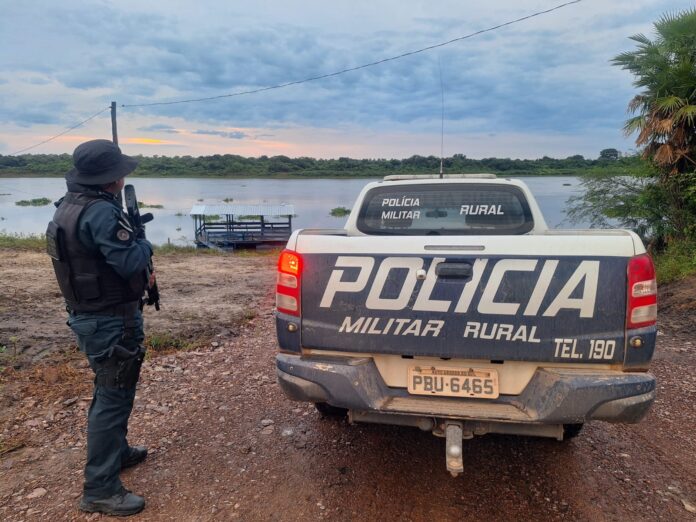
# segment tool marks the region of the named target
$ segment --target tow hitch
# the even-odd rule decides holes
[[[562,424],[529,424],[447,419],[431,417],[394,414],[387,414],[376,412],[351,410],[348,414],[350,424],[360,422],[417,427],[424,431],[430,431],[436,437],[445,438],[445,453],[447,469],[454,478],[464,472],[463,463],[463,441],[490,433],[545,437],[553,438],[560,441],[564,438],[564,428]]]
[[[456,477],[463,472],[463,442],[464,438],[468,439],[473,438],[473,434],[469,432],[465,437],[462,422],[454,422],[448,421],[445,426],[446,448],[446,460],[447,468],[453,477]]]

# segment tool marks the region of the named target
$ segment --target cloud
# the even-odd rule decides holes
[[[175,141],[165,140],[153,138],[135,137],[130,138],[126,138],[121,140],[122,143],[127,143],[132,145],[157,146],[170,146],[178,147],[183,145]]]
[[[4,97],[0,96],[0,122],[9,123],[13,123],[21,127],[30,127],[34,125],[48,124],[65,125],[67,120],[65,116],[67,104],[62,102],[55,102],[32,105],[17,104],[13,105]]]
[[[521,16],[541,7],[541,2],[524,5],[510,0],[464,8],[457,0],[444,0],[426,8],[421,3],[387,0],[374,4],[305,0],[303,10],[281,2],[243,5],[221,0],[206,0],[204,10],[176,2],[173,7],[163,2],[63,0],[59,2],[13,2],[3,9],[0,55],[0,121],[26,127],[39,124],[72,125],[115,99],[120,105],[209,97],[246,91],[331,73],[448,40]],[[386,133],[410,128],[413,133],[439,133],[441,102],[440,76],[444,85],[446,132],[553,135],[600,135],[620,129],[625,118],[625,106],[635,92],[629,74],[608,64],[611,57],[633,46],[627,37],[641,31],[651,34],[653,21],[663,12],[689,5],[683,0],[618,0],[575,6],[438,49],[337,76],[275,90],[196,103],[145,107],[119,107],[119,121],[138,119],[140,133],[182,134],[186,128],[199,128],[192,133],[236,140],[255,139],[253,131],[227,131],[232,128],[268,130],[298,127],[317,129],[356,129],[364,133]],[[151,121],[182,121],[177,127]],[[53,109],[45,100],[55,100]]]
[[[164,133],[177,134],[181,131],[169,125],[165,124],[153,124],[147,126],[139,127],[137,130],[144,132],[159,132]]]
[[[235,139],[239,140],[241,139],[245,139],[249,137],[246,133],[239,131],[228,131],[208,130],[200,129],[192,131],[193,134],[218,136],[231,139]]]

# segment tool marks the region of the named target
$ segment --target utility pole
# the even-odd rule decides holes
[[[114,144],[118,145],[117,121],[116,118],[116,101],[111,101],[111,112],[112,134],[112,140]],[[117,194],[117,200],[120,207],[123,207],[123,196],[122,191]]]
[[[118,144],[117,121],[116,118],[116,101],[111,101],[111,112],[112,134],[112,140],[117,146]]]

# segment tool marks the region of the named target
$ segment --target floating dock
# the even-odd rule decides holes
[[[190,213],[194,222],[194,237],[197,246],[201,248],[210,248],[227,251],[237,248],[254,248],[265,245],[272,246],[282,245],[286,243],[292,232],[292,218],[295,212],[294,206],[285,204],[277,205],[256,204],[252,205],[233,204],[223,205],[201,205],[193,205]]]

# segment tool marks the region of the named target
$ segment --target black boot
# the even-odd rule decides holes
[[[79,506],[82,511],[89,512],[97,512],[115,516],[128,516],[138,513],[144,509],[145,502],[143,497],[134,494],[123,487],[120,492],[110,497],[102,499],[87,500],[83,497]]]
[[[124,459],[122,457],[121,469],[125,469],[136,465],[145,460],[148,454],[147,448],[143,446],[132,446],[128,448],[128,452]]]

